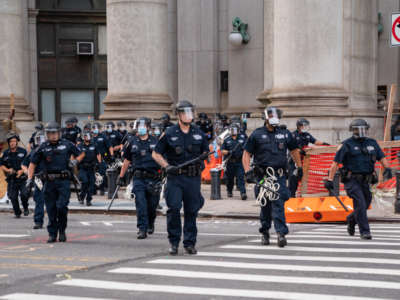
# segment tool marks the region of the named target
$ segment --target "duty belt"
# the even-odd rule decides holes
[[[376,175],[375,173],[369,174],[357,174],[351,173],[350,177],[361,183],[365,182],[366,183],[373,183],[377,180]]]
[[[274,171],[275,172],[275,176],[280,177],[285,176],[286,174],[286,170],[285,168],[281,168],[271,167]],[[261,177],[266,175],[266,171],[268,167],[269,169],[268,165],[267,167],[256,166],[255,168],[256,174],[260,176]]]
[[[201,169],[200,165],[190,165],[183,168],[179,168],[178,171],[178,175],[186,175],[190,177],[195,177],[201,175]]]
[[[241,158],[237,158],[231,157],[228,162],[229,163],[236,163],[241,162]]]
[[[146,171],[144,170],[135,170],[134,172],[134,176],[135,178],[144,179],[157,179],[161,176],[158,173]]]
[[[45,173],[41,176],[43,176],[42,180],[47,181],[53,181],[59,179],[66,180],[71,178],[71,175],[69,171],[60,171],[62,172],[54,173]]]

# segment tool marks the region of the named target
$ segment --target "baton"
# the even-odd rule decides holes
[[[112,197],[112,198],[107,208],[107,211],[110,211],[111,207],[113,203],[120,188],[120,185],[117,185]]]
[[[348,211],[348,209],[340,199],[337,195],[334,194],[333,190],[329,189],[331,190],[327,190],[332,194],[333,194],[333,195],[344,209],[347,213]]]

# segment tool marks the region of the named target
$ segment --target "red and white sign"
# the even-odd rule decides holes
[[[397,13],[392,13],[391,22],[392,27],[391,28],[391,47],[400,46],[400,12],[395,12]]]

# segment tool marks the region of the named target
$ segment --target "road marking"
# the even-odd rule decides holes
[[[153,264],[164,264],[200,266],[205,266],[229,268],[254,269],[267,270],[276,270],[299,271],[307,271],[329,273],[343,273],[366,274],[375,274],[393,276],[400,276],[400,270],[392,269],[365,268],[343,267],[321,266],[310,266],[282,264],[253,263],[244,263],[232,261],[215,261],[201,260],[179,259],[157,259],[146,263]]]
[[[264,299],[268,298],[279,299],[289,299],[328,300],[335,300],[339,299],[344,300],[376,300],[376,298],[342,296],[322,294],[299,293],[278,291],[249,290],[243,289],[210,288],[197,287],[191,286],[161,285],[130,283],[111,281],[92,280],[80,279],[73,279],[71,280],[66,280],[54,283],[57,285],[78,287],[95,288],[99,289],[116,290],[165,293],[177,294],[194,295],[200,295],[233,297],[254,298],[260,298]]]
[[[0,238],[17,238],[28,237],[31,235],[21,234],[0,234]]]
[[[373,288],[380,289],[400,289],[400,283],[396,282],[375,281],[369,280],[361,280],[324,278],[297,276],[260,275],[241,273],[202,272],[198,271],[186,271],[166,269],[131,268],[120,268],[108,271],[109,273],[127,274],[133,274],[148,275],[187,278],[209,279],[242,281],[263,282],[284,283],[288,283],[308,285],[324,285],[350,287]]]
[[[299,237],[304,238],[320,238],[339,239],[350,239],[354,240],[354,238],[359,238],[359,236],[337,235],[331,234],[333,235],[319,234],[300,234],[294,233],[290,235],[290,237],[297,238]],[[387,238],[384,236],[379,236],[374,235],[373,238],[373,240],[386,240],[391,241],[389,240],[396,241],[400,241],[400,237],[396,238]]]
[[[59,269],[67,271],[73,271],[87,269],[87,267],[83,266],[58,265],[44,264],[22,264],[14,263],[16,264],[8,263],[0,263],[0,268],[5,269],[10,269],[19,268],[23,269],[27,268],[45,270],[50,270]]]
[[[80,222],[82,225],[87,226],[91,226],[90,222]]]
[[[18,293],[14,293],[16,294],[12,294],[1,296],[0,295],[0,299],[15,300],[28,300],[26,299],[33,300],[111,300],[109,297],[108,299],[102,298],[95,298],[83,297],[63,296],[48,295],[42,294],[38,294]]]
[[[113,223],[109,222],[104,222],[102,223],[106,226],[113,226]]]
[[[291,234],[292,235],[301,234],[320,235],[322,234],[327,236],[327,237],[336,235],[341,234],[343,234],[343,236],[349,236],[347,232],[347,230],[339,230],[334,232],[322,231],[308,231],[300,230],[302,231],[297,231]],[[372,232],[373,238],[378,237],[383,237],[400,238],[400,235],[379,234],[375,234],[373,230]],[[358,233],[357,236],[359,236]]]
[[[271,247],[251,245],[225,245],[220,247],[226,249],[238,249],[271,251],[269,250],[288,251],[294,251],[317,252],[341,253],[372,253],[389,254],[400,255],[400,250],[382,249],[377,249],[355,248],[333,248],[311,247],[305,247],[293,246],[285,247],[284,249],[276,247]]]
[[[341,262],[358,263],[375,264],[379,264],[400,265],[400,260],[396,259],[370,258],[372,257],[346,257],[324,256],[303,256],[275,255],[262,254],[244,253],[237,253],[233,252],[229,253],[225,252],[198,252],[197,256],[206,257],[216,257],[239,258],[250,259],[273,260],[282,260],[309,261],[332,262]]]
[[[367,241],[342,240],[322,240],[324,239],[316,240],[308,240],[288,239],[291,244],[303,243],[301,244],[325,244],[346,245],[364,245],[368,246],[369,245],[396,246],[400,246],[400,243],[393,242]],[[253,243],[259,243],[261,242],[260,238],[255,240],[251,240],[248,242]]]
[[[8,254],[4,255],[0,254],[0,258],[9,259],[24,259],[37,260],[41,260],[66,261],[70,261],[91,262],[110,262],[114,261],[113,259],[109,259],[104,257],[61,257],[43,256],[27,255],[21,254],[23,255],[11,255],[13,254],[8,255]]]
[[[5,278],[9,276],[8,274],[0,274],[0,278]]]
[[[325,231],[330,232],[334,231],[335,232],[342,230],[345,230],[346,228],[342,227],[344,228],[321,228],[313,229],[314,232],[321,231]],[[374,233],[400,233],[400,230],[389,230],[373,229],[372,227],[371,232]]]

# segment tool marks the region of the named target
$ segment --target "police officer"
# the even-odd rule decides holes
[[[280,184],[277,193],[280,196],[276,199],[269,199],[261,209],[260,217],[261,227],[259,231],[262,235],[262,245],[269,245],[269,231],[273,219],[274,225],[277,234],[277,243],[280,248],[288,245],[285,237],[288,233],[288,229],[285,218],[284,204],[289,198],[289,192],[286,185],[287,150],[289,150],[298,168],[298,172],[302,175],[302,166],[298,146],[296,141],[288,130],[280,128],[281,111],[275,107],[269,107],[264,110],[265,120],[265,126],[256,129],[249,138],[245,146],[245,150],[243,154],[243,164],[246,175],[247,182],[258,182],[270,173],[277,178],[276,183]],[[254,169],[251,169],[250,162],[252,155],[255,163]],[[259,188],[256,188],[256,197],[260,191]]]
[[[7,196],[11,201],[13,208],[14,213],[16,218],[20,218],[22,212],[21,211],[18,198],[20,195],[25,217],[29,215],[28,204],[28,197],[25,189],[25,185],[27,177],[21,167],[24,160],[27,155],[27,151],[17,145],[20,140],[20,138],[18,134],[14,132],[9,132],[7,135],[7,142],[9,148],[4,151],[0,160],[0,165],[2,169],[6,176],[6,180],[8,184],[7,189]]]
[[[200,192],[201,178],[201,172],[204,167],[203,160],[207,158],[208,150],[208,142],[203,132],[197,126],[192,124],[194,117],[194,106],[188,101],[184,100],[179,102],[176,107],[176,113],[178,117],[178,124],[168,128],[159,141],[153,153],[153,158],[165,169],[167,174],[166,201],[168,207],[167,214],[167,227],[170,246],[169,253],[172,255],[178,255],[178,247],[182,234],[180,211],[183,203],[184,212],[183,243],[186,253],[195,255],[197,251],[195,247],[196,243],[197,231],[196,220],[198,212],[204,204],[204,199]],[[194,162],[183,167],[179,165],[199,157],[199,162]]]
[[[131,163],[134,167],[133,178],[133,187],[132,191],[135,195],[137,214],[137,226],[138,230],[137,239],[144,239],[150,234],[154,233],[154,224],[156,217],[156,209],[159,201],[160,189],[161,191],[159,166],[152,157],[152,153],[157,143],[157,138],[149,134],[151,121],[147,118],[142,117],[138,119],[137,123],[138,135],[134,137],[125,145],[124,154],[124,162],[119,176],[117,180],[118,185],[121,181],[129,167]]]
[[[196,123],[197,126],[199,126],[206,136],[208,141],[209,141],[212,139],[213,135],[213,126],[211,121],[208,117],[206,113],[202,112],[203,113],[199,113],[198,117],[199,119]]]
[[[74,144],[76,144],[77,143],[80,136],[80,129],[73,125],[75,124],[74,121],[75,121],[74,117],[70,117],[72,118],[68,118],[65,123],[66,125],[67,126],[62,129],[62,138],[68,140]]]
[[[45,129],[47,141],[38,148],[33,155],[28,171],[28,178],[27,185],[31,190],[33,183],[33,177],[35,172],[36,166],[43,162],[43,166],[45,175],[43,176],[44,184],[44,199],[49,221],[47,228],[49,235],[48,243],[55,243],[58,235],[60,242],[65,242],[67,239],[65,232],[67,225],[68,206],[70,195],[70,186],[71,172],[69,169],[77,165],[83,158],[85,154],[80,152],[74,144],[67,140],[60,139],[60,133],[61,129],[58,123],[52,121],[47,124]]]
[[[224,114],[220,116],[220,121],[221,119],[222,126],[224,129],[224,130],[229,128],[230,122],[230,121],[227,115]]]
[[[235,179],[236,177],[237,181],[238,187],[240,191],[242,200],[246,200],[247,198],[245,185],[244,180],[244,171],[242,163],[242,158],[244,146],[246,142],[246,137],[239,133],[240,129],[237,124],[232,124],[230,130],[231,136],[226,139],[223,143],[221,147],[222,153],[224,156],[224,160],[227,160],[226,168],[226,172],[225,172],[227,180],[227,194],[230,199],[233,195],[233,190]]]
[[[114,154],[115,157],[119,157],[120,152],[122,148],[122,141],[123,137],[121,133],[118,131],[114,130],[115,126],[114,122],[110,121],[106,123],[105,128],[106,129],[105,132],[106,136],[109,140],[113,148]]]
[[[161,118],[162,127],[162,131],[165,132],[167,128],[172,126],[174,125],[170,120],[170,115],[168,113],[164,113]]]
[[[310,123],[306,118],[301,118],[297,120],[296,125],[297,129],[291,133],[296,140],[300,149],[301,159],[303,160],[305,153],[304,149],[311,144],[318,145],[322,145],[329,146],[329,144],[315,139],[309,132],[310,128]],[[289,158],[289,188],[291,197],[296,197],[296,193],[298,186],[299,178],[296,172],[296,168],[295,164],[293,160]]]
[[[101,131],[102,126],[99,122],[95,122],[92,126],[92,138],[96,148],[101,155],[102,159],[101,163],[99,163],[98,168],[99,168],[99,172],[104,179],[103,182],[99,188],[100,192],[100,196],[105,194],[106,177],[106,171],[107,167],[106,162],[111,163],[114,159],[114,151],[112,146],[108,138]]]
[[[38,122],[35,126],[35,132],[33,132],[29,140],[29,142],[27,148],[28,152],[29,152],[33,149],[37,147],[38,145],[35,144],[35,137],[38,132],[43,131],[43,124],[39,123]]]
[[[117,129],[120,134],[121,134],[122,138],[126,138],[126,136],[128,132],[126,126],[127,128],[127,122],[123,120],[121,120],[117,122]]]
[[[157,141],[160,137],[162,132],[162,126],[161,124],[156,122],[152,122],[151,125],[151,135],[157,138]]]
[[[35,203],[34,215],[33,220],[34,218],[34,224],[33,229],[42,229],[44,221],[44,206],[43,187],[43,183],[39,178],[41,185],[39,186],[35,184],[33,195],[33,199]],[[25,158],[22,164],[22,168],[27,176],[28,174],[28,168],[34,153],[39,147],[41,145],[46,142],[46,139],[44,131],[40,131],[36,133],[35,138],[34,144],[37,145]],[[35,168],[35,176],[41,177],[43,170],[43,161]],[[29,198],[29,193],[25,196]]]
[[[78,145],[78,150],[85,154],[84,157],[78,166],[79,170],[79,179],[81,183],[80,202],[82,205],[86,197],[86,205],[91,207],[92,196],[95,191],[95,170],[97,163],[101,164],[101,155],[92,140],[90,131],[84,131],[83,136],[83,142]]]
[[[356,119],[351,122],[349,129],[352,133],[352,137],[342,142],[337,151],[329,172],[328,179],[325,183],[325,187],[330,191],[334,188],[333,179],[339,168],[339,164],[344,164],[340,171],[341,178],[348,196],[353,199],[354,212],[347,217],[347,225],[348,234],[352,236],[355,234],[355,225],[358,224],[361,239],[372,239],[367,216],[367,210],[372,200],[372,196],[369,185],[378,182],[374,170],[376,161],[379,161],[385,169],[383,174],[384,178],[392,178],[392,172],[382,150],[376,140],[367,137],[369,125],[364,119]]]

